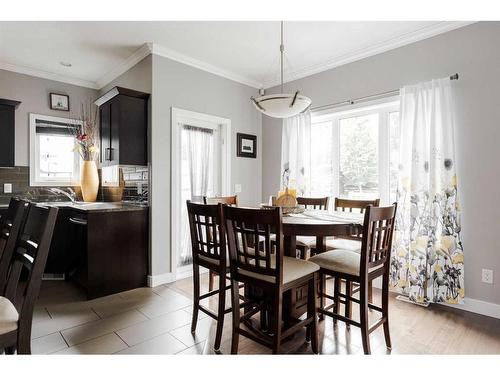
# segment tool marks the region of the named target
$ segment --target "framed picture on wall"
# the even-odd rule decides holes
[[[254,135],[245,134],[241,133],[237,133],[237,156],[240,157],[257,158],[257,137]]]
[[[69,103],[69,96],[67,95],[62,94],[50,93],[50,108],[53,110],[65,111],[69,111],[70,110]]]

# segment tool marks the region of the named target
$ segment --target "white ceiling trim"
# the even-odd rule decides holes
[[[221,68],[178,52],[169,48],[154,43],[149,45],[153,54],[167,58],[193,67],[231,80],[243,84],[256,88],[262,88],[262,83],[234,72]]]
[[[151,44],[146,43],[131,55],[126,59],[110,71],[98,79],[95,84],[98,89],[101,89],[109,83],[130,69],[151,53]]]
[[[451,22],[445,21],[429,26],[377,44],[337,57],[324,63],[286,73],[284,75],[284,82],[289,82],[331,69],[337,67],[400,47],[406,45],[413,43],[456,29],[469,25],[476,22],[465,22],[467,21]],[[269,81],[263,83],[264,88],[268,88],[276,86],[280,84],[279,79]]]
[[[34,68],[27,67],[23,66],[0,62],[0,69],[13,72],[27,75],[46,79],[65,83],[88,88],[94,89],[98,88],[95,82],[90,81],[68,76],[50,72]]]

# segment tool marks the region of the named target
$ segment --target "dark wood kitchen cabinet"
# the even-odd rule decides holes
[[[13,167],[15,164],[15,110],[21,102],[4,99],[0,99],[0,167]]]
[[[146,166],[148,161],[147,140],[148,116],[148,104],[149,94],[133,90],[120,87],[115,87],[95,101],[95,104],[99,106],[100,124],[100,153],[100,161],[102,166],[121,165],[135,165]]]
[[[147,286],[149,234],[148,226],[149,219],[148,208],[103,210],[97,209],[76,209],[72,207],[58,206],[59,210],[49,255],[45,269],[45,273],[58,274],[66,274],[66,279],[77,283],[85,292],[89,300],[95,298],[136,288]]]

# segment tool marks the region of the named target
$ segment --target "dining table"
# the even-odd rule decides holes
[[[296,248],[296,238],[299,236],[310,236],[316,238],[316,244],[315,251],[318,253],[326,251],[326,241],[328,237],[342,236],[343,237],[361,234],[364,215],[360,213],[344,211],[310,210],[304,210],[303,212],[291,213],[285,213],[282,217],[282,226],[284,241],[284,255],[294,257],[306,258],[306,254],[300,253]],[[306,282],[305,284],[287,291],[283,299],[283,316],[285,323],[300,318],[303,314],[307,312],[307,300],[308,286]],[[261,291],[252,288],[246,288],[245,293],[249,297],[256,294],[262,297]]]

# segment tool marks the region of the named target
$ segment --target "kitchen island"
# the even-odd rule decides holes
[[[149,233],[148,224],[148,207],[144,205],[118,202],[97,202],[93,203],[67,202],[45,202],[44,205],[56,206],[60,209],[45,272],[49,274],[64,274],[67,280],[74,281],[84,289],[89,300],[95,298],[147,285]]]

